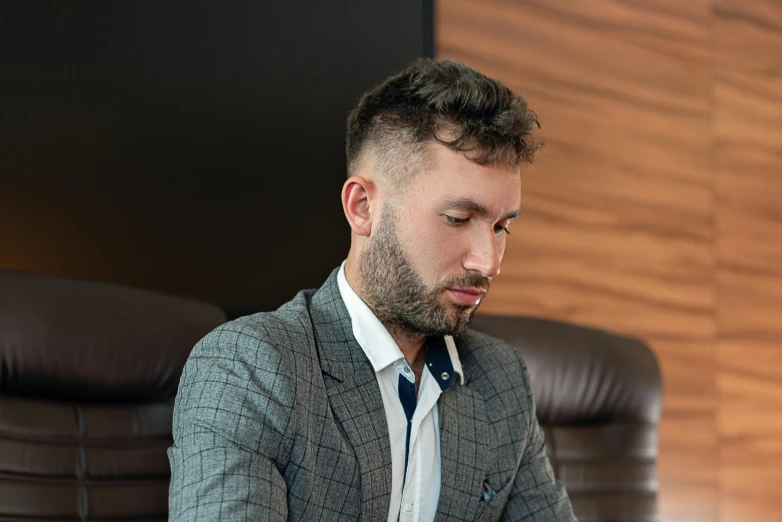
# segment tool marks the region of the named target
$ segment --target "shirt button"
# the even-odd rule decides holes
[[[407,366],[404,367],[404,372],[406,373],[410,373],[411,369]]]
[[[411,502],[405,504],[405,510],[408,514],[409,513],[413,511],[414,504]]]
[[[444,380],[448,380],[449,376],[449,373],[445,372],[444,371],[441,375],[441,378]]]

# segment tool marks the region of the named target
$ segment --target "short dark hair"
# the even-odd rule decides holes
[[[389,164],[409,161],[410,156],[420,152],[428,141],[434,140],[454,150],[465,152],[469,159],[479,164],[502,162],[514,170],[522,163],[531,163],[542,144],[531,135],[535,126],[539,126],[536,114],[528,108],[526,99],[499,82],[463,64],[452,61],[422,58],[413,62],[405,69],[364,94],[348,117],[346,147],[349,175],[353,174],[356,162],[367,148],[371,147],[381,155],[381,160]]]

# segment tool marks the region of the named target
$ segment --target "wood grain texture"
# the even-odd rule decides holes
[[[510,239],[502,273],[485,304],[484,312],[532,314],[591,324],[642,337],[652,345],[661,362],[666,392],[660,436],[661,519],[665,520],[730,522],[779,520],[782,509],[782,285],[782,37],[782,4],[773,0],[711,0],[688,2],[669,0],[601,0],[577,2],[441,0],[438,4],[438,55],[464,61],[526,94],[540,118],[547,147],[538,162],[523,178],[523,213]]]
[[[721,522],[755,521],[764,522],[778,521],[782,512],[782,320],[782,149],[782,3],[762,0],[743,1],[715,0],[715,41],[717,48],[715,87],[715,175],[717,199],[716,224],[719,427],[720,441],[719,510]]]
[[[717,521],[717,499],[719,438],[716,427],[716,415],[717,407],[715,377],[716,367],[714,343],[709,341],[697,342],[649,338],[648,342],[653,346],[660,361],[663,375],[665,396],[662,422],[660,426],[660,458],[658,464],[658,475],[660,482],[660,512],[662,521]]]

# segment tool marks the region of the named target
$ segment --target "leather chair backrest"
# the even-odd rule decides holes
[[[492,316],[481,315],[475,318],[472,328],[502,339],[519,348],[524,356],[533,383],[537,415],[546,435],[547,451],[556,475],[566,486],[579,522],[651,522],[657,520],[657,475],[658,429],[662,400],[661,374],[655,357],[647,345],[636,339],[615,335],[604,331],[551,320],[526,317]]]
[[[197,340],[226,320],[222,311],[214,305],[119,286],[18,272],[0,271],[0,521],[167,521],[167,500],[170,471],[166,451],[170,445],[173,401],[184,362]]]
[[[0,521],[166,521],[169,468],[166,449],[170,444],[173,401],[184,362],[197,340],[226,320],[222,311],[214,305],[119,286],[25,273],[0,271]],[[580,522],[656,520],[656,477],[657,433],[662,395],[659,369],[651,351],[642,342],[597,330],[554,321],[519,317],[477,316],[472,326],[516,345],[524,354],[535,388],[537,413],[546,434],[548,453],[557,476],[565,483]]]

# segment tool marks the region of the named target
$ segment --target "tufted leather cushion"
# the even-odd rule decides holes
[[[662,387],[659,367],[651,350],[638,340],[561,322],[527,317],[475,316],[473,328],[503,339],[519,348],[524,355],[533,383],[537,413],[546,435],[547,451],[556,475],[566,486],[579,522],[651,522],[657,520],[657,484],[656,469],[658,426],[661,411]]]
[[[226,319],[221,309],[205,303],[111,285],[25,273],[0,271],[0,521],[97,521],[166,520],[169,471],[166,449],[170,444],[173,401],[183,365],[195,342]]]

